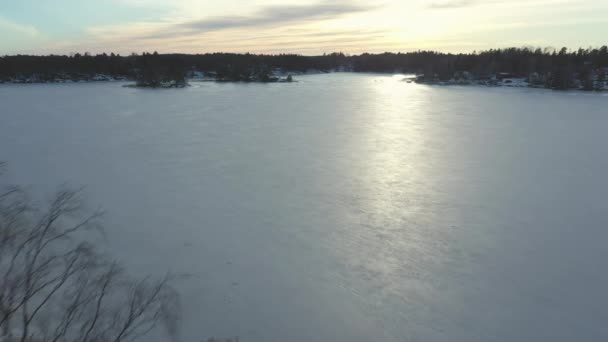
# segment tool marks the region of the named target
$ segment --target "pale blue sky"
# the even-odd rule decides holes
[[[185,0],[0,0],[0,54],[29,53],[115,52],[122,53],[149,51],[198,53],[218,51],[315,54],[336,51],[351,53],[427,49],[458,52],[512,46],[588,47],[608,44],[608,0],[381,0],[256,0],[252,1],[234,0],[211,1]]]

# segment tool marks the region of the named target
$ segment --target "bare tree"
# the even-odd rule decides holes
[[[115,262],[102,255],[96,247],[95,233],[100,231],[99,219],[101,215],[99,211],[84,215],[80,191],[66,190],[58,191],[44,210],[39,210],[20,187],[5,187],[0,193],[0,337],[5,336],[13,341],[102,342],[117,342],[137,340],[156,328],[163,328],[170,338],[176,339],[179,308],[179,298],[170,285],[172,277],[168,275],[160,279],[151,278],[133,279]]]

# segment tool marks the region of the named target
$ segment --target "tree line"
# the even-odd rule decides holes
[[[604,76],[608,64],[608,46],[603,47],[572,50],[547,48],[517,48],[495,49],[479,52],[454,54],[429,51],[351,55],[340,53],[325,54],[320,56],[306,56],[294,54],[280,54],[276,55],[220,53],[194,54],[167,54],[147,53],[124,56],[117,54],[84,54],[37,56],[19,55],[0,57],[0,80],[9,80],[19,78],[34,78],[38,81],[50,81],[64,76],[73,80],[88,79],[100,74],[112,77],[137,80],[143,83],[153,83],[171,79],[180,84],[192,70],[213,74],[217,79],[230,81],[269,80],[273,70],[279,69],[286,72],[305,72],[311,70],[326,71],[341,70],[357,72],[397,72],[422,74],[441,80],[451,79],[459,73],[467,72],[478,79],[505,72],[516,77],[529,77],[536,74],[538,83],[557,89],[571,88],[576,80],[582,83],[584,87],[591,87],[591,81]]]

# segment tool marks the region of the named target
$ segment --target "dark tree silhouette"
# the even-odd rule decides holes
[[[276,80],[272,77],[273,71],[291,72],[344,70],[358,72],[402,72],[424,74],[428,81],[453,79],[465,72],[480,80],[502,72],[517,77],[534,78],[535,85],[558,89],[566,89],[574,87],[589,88],[588,84],[595,82],[595,89],[600,85],[596,80],[608,67],[608,47],[571,50],[563,48],[558,51],[551,48],[508,48],[461,54],[440,53],[431,51],[419,51],[404,53],[365,54],[350,56],[340,53],[325,54],[321,56],[305,56],[290,54],[268,55],[217,53],[195,55],[146,53],[139,55],[122,56],[114,54],[75,54],[71,56],[29,56],[21,55],[0,57],[0,81],[37,82],[64,80],[93,80],[99,75],[136,80],[141,86],[155,86],[168,83],[178,87],[185,84],[186,71],[195,70],[214,75],[221,81],[250,81],[263,82]]]
[[[150,330],[163,326],[170,337],[176,337],[179,303],[177,295],[170,285],[172,277],[136,279],[130,276],[116,263],[97,251],[94,231],[99,231],[100,212],[84,213],[79,191],[60,190],[45,208],[35,207],[21,188],[11,186],[0,189],[0,340],[4,336],[10,341],[112,342],[131,341],[144,337]]]

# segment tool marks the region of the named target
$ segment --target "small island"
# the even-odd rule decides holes
[[[154,52],[153,54],[144,53],[142,56],[143,62],[141,67],[134,70],[136,83],[128,87],[155,88],[182,88],[188,86],[189,81],[243,82],[257,82],[261,83],[282,82],[293,82],[293,78],[290,74],[285,78],[275,76],[275,72],[269,67],[263,64],[250,66],[246,65],[238,65],[228,64],[221,67],[215,71],[206,73],[191,67],[188,71],[184,65],[171,60],[165,62],[158,53]]]

